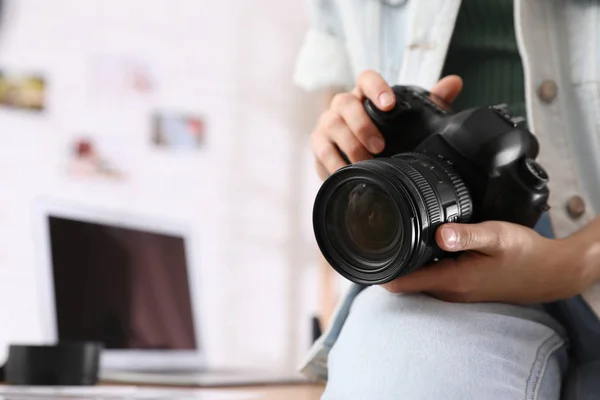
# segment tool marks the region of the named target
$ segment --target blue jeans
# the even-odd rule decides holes
[[[327,349],[327,384],[322,400],[353,399],[485,400],[490,399],[548,400],[561,398],[561,383],[568,369],[567,342],[564,328],[540,306],[529,307],[496,303],[461,304],[444,302],[422,294],[391,294],[377,285],[358,291],[348,308],[325,336],[321,346]],[[546,215],[536,228],[542,235],[552,237],[552,232]],[[312,363],[313,371],[319,371],[319,363]]]

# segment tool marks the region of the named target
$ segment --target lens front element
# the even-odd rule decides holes
[[[391,197],[380,187],[374,183],[362,180],[348,182],[339,188],[332,196],[326,225],[329,236],[335,239],[340,248],[344,248],[350,254],[371,262],[384,261],[390,254],[401,239],[401,218],[399,209]]]
[[[397,235],[399,227],[399,214],[390,197],[379,188],[371,184],[363,183],[359,183],[351,190],[347,199],[347,205],[345,215],[345,219],[346,229],[353,244],[363,252],[376,254],[380,253],[390,246],[394,239]]]

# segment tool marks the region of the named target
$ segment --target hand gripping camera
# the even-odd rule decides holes
[[[386,149],[374,159],[358,162],[339,169],[324,182],[316,197],[313,212],[313,226],[317,242],[324,257],[335,270],[350,281],[364,285],[381,284],[410,273],[430,262],[457,255],[443,252],[435,243],[435,232],[440,225],[450,222],[472,223],[490,220],[500,220],[533,227],[548,208],[547,202],[549,194],[547,172],[535,161],[540,147],[534,135],[525,128],[523,118],[512,116],[505,105],[476,108],[454,113],[442,105],[426,90],[410,86],[395,86],[396,105],[392,111],[382,112],[368,99],[363,103],[367,113],[383,135],[386,143]]]

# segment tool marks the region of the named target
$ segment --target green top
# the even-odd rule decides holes
[[[513,0],[462,0],[453,35],[449,47],[446,63],[441,76],[452,74],[460,75],[464,82],[463,90],[452,106],[455,111],[477,106],[500,103],[507,103],[513,113],[526,117],[523,67],[517,45],[515,32]]]

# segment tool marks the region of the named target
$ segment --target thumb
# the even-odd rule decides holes
[[[439,247],[443,250],[451,252],[474,250],[485,254],[492,255],[501,251],[502,243],[502,226],[493,222],[485,222],[477,224],[464,224],[450,223],[442,225],[436,232],[436,241]]]
[[[450,104],[454,101],[461,91],[463,86],[463,81],[459,76],[455,75],[450,75],[443,78],[439,81],[431,88],[430,92],[431,94],[440,98],[445,102]]]

